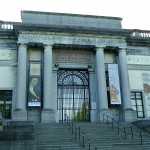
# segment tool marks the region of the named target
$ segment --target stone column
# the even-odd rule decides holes
[[[52,45],[44,45],[44,84],[43,82],[44,86],[43,91],[44,89],[43,94],[43,107],[42,118],[42,122],[52,122],[54,119],[53,102],[52,93],[53,88],[52,81]]]
[[[128,121],[132,120],[133,116],[134,118],[133,114],[131,102],[130,89],[129,81],[128,70],[127,66],[126,53],[126,49],[120,49],[119,52],[119,67],[120,73],[121,89],[122,100],[124,112],[124,118],[127,122],[128,119]]]
[[[27,120],[26,105],[26,83],[27,85],[26,78],[27,74],[26,73],[27,67],[26,69],[27,57],[27,45],[25,44],[21,44],[19,45],[18,56],[18,69],[17,86],[17,92],[16,107],[13,118],[15,119],[13,120]]]
[[[97,96],[99,97],[97,97],[99,105],[100,116],[100,120],[102,120],[102,114],[104,113],[109,115],[108,112],[108,106],[107,91],[106,84],[105,69],[104,53],[104,48],[100,47],[97,47],[96,50],[96,64],[97,68],[96,66],[97,78],[97,94],[98,92]]]

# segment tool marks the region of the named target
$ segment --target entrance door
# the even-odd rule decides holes
[[[66,118],[67,115],[72,121],[90,121],[89,104],[90,100],[89,99],[89,91],[88,72],[85,70],[59,70],[58,73],[58,105],[59,119],[60,121],[64,121]]]

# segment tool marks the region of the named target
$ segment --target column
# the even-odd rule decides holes
[[[44,93],[43,110],[53,110],[52,92],[53,88],[52,81],[52,45],[45,45],[44,48],[44,89],[43,93]]]
[[[96,58],[97,74],[97,83],[98,91],[98,95],[99,109],[102,110],[108,109],[107,93],[106,83],[105,70],[104,52],[104,48],[98,47],[96,49]]]
[[[122,97],[124,109],[131,109],[131,104],[130,89],[129,82],[128,71],[127,67],[126,54],[126,50],[124,49],[120,49],[119,52],[119,63],[120,73],[121,85],[122,89],[121,87],[122,90],[121,95],[122,93]]]
[[[26,72],[27,68],[26,70],[27,56],[27,45],[25,44],[21,44],[19,45],[18,56],[18,75],[17,90],[17,94],[16,109],[14,110],[21,111],[23,110],[24,111],[26,107],[26,74],[27,76]]]
[[[126,50],[124,49],[120,49],[119,52],[119,68],[120,72],[121,86],[122,104],[123,102],[123,120],[126,121],[132,121],[136,119],[137,118],[136,111],[134,111],[133,112],[131,103],[130,90],[129,80],[128,71],[127,65],[126,54]]]

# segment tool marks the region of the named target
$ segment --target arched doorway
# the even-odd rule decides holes
[[[60,121],[64,121],[66,118],[67,115],[72,121],[76,121],[81,122],[79,121],[85,122],[90,121],[90,111],[89,88],[89,80],[88,71],[86,70],[67,70],[63,69],[58,71],[58,78],[57,82],[58,92],[58,99],[57,106],[59,114],[59,119]]]

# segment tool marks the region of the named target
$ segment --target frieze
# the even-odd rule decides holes
[[[99,47],[104,46],[104,47],[107,46],[124,47],[126,47],[126,41],[122,39],[116,39],[102,38],[86,37],[79,37],[65,36],[59,35],[61,36],[55,35],[43,35],[27,34],[20,34],[18,39],[18,43],[27,43],[31,42],[36,43],[53,44],[55,43],[60,44],[66,44],[83,45],[91,45]]]

